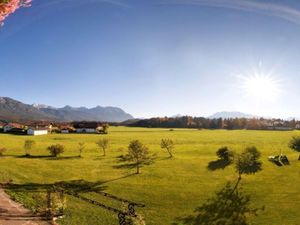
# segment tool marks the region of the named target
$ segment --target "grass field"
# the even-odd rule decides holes
[[[240,153],[246,146],[255,145],[262,153],[263,171],[255,175],[246,176],[242,181],[244,191],[252,195],[253,205],[258,207],[265,206],[265,210],[252,220],[259,225],[300,225],[300,164],[297,153],[288,149],[287,144],[292,136],[300,135],[299,131],[288,132],[260,131],[191,130],[179,129],[172,131],[165,129],[130,128],[120,127],[112,127],[106,137],[110,139],[111,144],[106,157],[103,157],[95,142],[104,136],[96,135],[62,134],[56,134],[31,138],[37,143],[31,153],[37,158],[23,158],[18,156],[24,155],[23,145],[28,136],[20,136],[0,134],[0,146],[8,149],[5,157],[0,158],[0,177],[2,181],[11,179],[18,185],[8,192],[17,199],[32,208],[39,204],[41,200],[35,192],[28,192],[25,188],[41,189],[47,185],[62,181],[73,183],[77,180],[83,180],[80,185],[94,185],[108,193],[127,199],[146,204],[146,208],[138,210],[145,218],[147,225],[169,225],[179,217],[191,215],[196,207],[200,205],[217,190],[224,186],[227,181],[236,181],[236,175],[232,167],[213,172],[207,170],[207,163],[216,159],[215,152],[220,146],[227,146]],[[65,225],[108,225],[117,224],[117,216],[110,212],[82,201],[73,197],[67,197],[67,204],[66,217],[59,223]],[[158,153],[157,158],[154,164],[142,168],[140,175],[134,175],[135,170],[130,168],[122,167],[117,157],[125,153],[129,142],[134,139],[138,139],[147,145],[152,153]],[[278,167],[268,162],[267,156],[279,154],[280,148],[289,158],[292,165],[284,167]],[[49,155],[46,149],[49,145],[58,143],[66,145],[66,150],[59,160],[43,157]],[[160,149],[160,142],[161,138],[172,138],[176,144],[174,159],[168,159],[167,153]],[[121,208],[125,206],[119,203],[91,193],[84,193],[83,195],[96,199],[108,205]],[[78,158],[78,142],[86,142],[86,147],[82,158]]]

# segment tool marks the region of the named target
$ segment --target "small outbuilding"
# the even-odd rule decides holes
[[[48,129],[46,128],[30,128],[27,130],[27,134],[30,135],[36,136],[39,135],[47,135],[48,133]]]

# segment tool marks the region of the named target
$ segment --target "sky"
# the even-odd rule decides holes
[[[277,1],[235,0],[47,0],[33,0],[32,7],[20,9],[8,18],[0,29],[0,96],[7,96],[29,104],[38,103],[59,107],[66,105],[93,107],[97,105],[106,106],[117,106],[136,117],[170,116],[178,114],[196,116],[207,116],[220,111],[238,111],[260,116],[287,118],[292,117],[300,117],[300,62],[300,2],[296,0]]]

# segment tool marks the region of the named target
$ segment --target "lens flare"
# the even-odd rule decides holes
[[[255,74],[248,76],[241,76],[242,82],[242,89],[245,91],[246,95],[252,98],[255,98],[255,100],[273,100],[277,98],[279,96],[280,92],[280,81],[275,79],[272,75],[268,74],[260,73],[255,73]]]

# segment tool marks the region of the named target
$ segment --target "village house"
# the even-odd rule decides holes
[[[72,127],[70,126],[64,126],[60,127],[60,132],[64,134],[72,133],[76,130]]]
[[[8,123],[4,125],[3,128],[3,132],[8,133],[6,132],[19,131],[23,131],[24,127],[23,125],[16,123]]]
[[[74,123],[73,126],[76,130],[77,133],[98,133],[98,130],[101,125],[99,123],[95,122],[81,122],[77,123]]]

